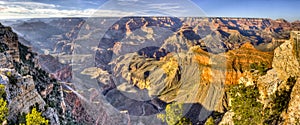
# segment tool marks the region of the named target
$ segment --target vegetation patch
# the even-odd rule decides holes
[[[263,63],[253,63],[249,65],[251,66],[250,67],[252,72],[256,70],[259,72],[259,75],[265,75],[269,69],[267,64]]]
[[[157,117],[158,118],[162,120],[162,121],[167,123],[169,125],[192,125],[192,123],[189,119],[184,117],[183,114],[183,104],[173,103],[167,105],[165,110],[165,114],[158,114]]]
[[[232,100],[231,101],[231,110],[236,114],[233,116],[233,120],[235,124],[242,124],[240,125],[248,124],[250,125],[259,124],[263,122],[263,104],[259,102],[258,101],[260,94],[259,96],[259,92],[256,86],[246,86],[242,84],[238,84],[240,85],[234,85],[230,87],[229,93]]]
[[[38,112],[36,108],[33,108],[30,114],[29,112],[26,116],[26,124],[29,125],[47,125],[49,124],[48,122],[50,121],[46,120],[43,116],[42,118],[41,112]]]
[[[231,104],[230,109],[234,112],[233,121],[236,124],[242,124],[240,125],[247,124],[253,125],[260,124],[278,124],[284,122],[282,117],[281,116],[282,112],[284,112],[287,110],[290,99],[291,92],[294,85],[296,81],[296,79],[292,77],[290,77],[287,81],[286,87],[278,90],[272,95],[271,94],[270,102],[264,106],[259,100],[260,95],[259,92],[258,88],[254,85],[250,86],[246,86],[242,84],[236,85],[231,85],[229,88],[228,92],[230,96],[231,100]]]
[[[8,115],[8,112],[7,101],[2,98],[0,98],[0,123],[4,122],[6,119]]]

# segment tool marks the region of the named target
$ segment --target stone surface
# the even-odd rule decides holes
[[[288,40],[279,47],[275,49],[273,62],[272,66],[276,72],[277,72],[280,79],[285,80],[290,76],[294,77],[299,75],[299,63],[297,60],[296,55],[294,55],[292,51],[293,51],[292,41]]]
[[[221,125],[234,125],[233,120],[234,112],[230,111],[227,111],[224,115],[220,123],[218,124]]]
[[[16,121],[16,114],[20,113],[20,114],[24,113],[28,113],[30,112],[30,108],[34,106],[36,104],[38,104],[39,107],[38,108],[43,111],[44,109],[45,104],[46,104],[42,97],[41,97],[35,88],[35,85],[33,80],[31,76],[23,76],[23,77],[18,74],[14,72],[12,72],[10,78],[10,80],[16,79],[16,82],[12,81],[9,81],[9,84],[6,84],[6,87],[7,99],[9,103],[9,114],[8,120]]]
[[[285,122],[285,123],[290,124],[299,124],[300,122],[300,104],[299,106],[300,98],[300,80],[298,77],[297,81],[294,86],[292,90],[292,92],[290,96],[291,98],[287,111],[288,118]]]
[[[262,76],[257,79],[257,83],[260,94],[264,104],[268,104],[269,102],[268,98],[278,90],[278,86],[279,86],[286,81],[280,79],[279,76],[278,72],[274,69],[272,69],[268,71],[267,74]]]
[[[34,56],[35,54],[31,52],[30,48],[23,45],[19,43],[17,35],[13,32],[11,28],[0,25],[0,41],[2,49],[0,54],[1,60],[0,64],[1,76],[3,83],[5,83],[6,98],[8,102],[9,112],[8,120],[9,124],[16,124],[17,120],[21,120],[18,117],[23,113],[29,113],[31,108],[35,106],[39,106],[37,108],[43,112],[47,110],[47,105],[49,105],[49,99],[54,103],[59,101],[59,99],[52,97],[55,93],[47,93],[46,98],[41,97],[40,93],[44,86],[48,86],[49,84],[53,84],[53,79],[50,79],[46,73],[38,68],[37,60]],[[55,110],[51,115],[45,117],[51,120],[50,116],[58,117],[59,114],[55,111],[59,109],[57,106]],[[59,124],[59,120],[55,122],[51,122],[51,124]]]
[[[13,60],[11,56],[8,54],[4,53],[0,53],[0,60],[1,58],[0,63],[0,67],[3,68],[13,68],[13,64],[12,60]]]
[[[57,114],[58,114],[56,110],[52,108],[46,108],[48,109],[44,112],[43,113],[42,115],[48,119],[49,119],[49,122],[53,125],[60,125],[60,123],[59,118]]]
[[[11,55],[14,60],[18,62],[19,60],[19,56],[18,41],[18,37],[16,33],[12,32],[12,28],[10,27],[4,27],[1,23],[0,25],[0,40],[1,46],[6,45],[8,47],[6,51],[9,55]]]
[[[278,124],[299,124],[299,120],[300,116],[299,111],[299,69],[299,63],[296,56],[296,52],[292,52],[297,46],[294,45],[298,42],[291,37],[291,39],[286,41],[277,48],[275,49],[274,53],[274,57],[272,63],[272,69],[268,70],[266,74],[261,76],[254,73],[250,74],[249,75],[251,79],[245,79],[245,77],[240,78],[240,83],[244,84],[251,83],[255,83],[258,87],[260,95],[261,95],[259,101],[263,103],[265,108],[272,105],[271,99],[274,94],[279,91],[285,90],[289,91],[292,88],[290,96],[289,94],[290,99],[287,107],[286,112],[281,112],[281,116],[284,120]],[[288,80],[290,78],[294,78],[297,80],[295,84],[289,85],[290,84]],[[231,118],[226,116],[230,111],[224,114],[226,115],[222,119],[226,121]],[[223,120],[221,123],[223,124]]]

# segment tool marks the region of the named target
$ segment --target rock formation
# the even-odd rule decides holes
[[[251,85],[255,84],[258,88],[260,95],[259,101],[264,105],[264,108],[274,105],[275,102],[271,101],[274,99],[274,95],[279,96],[281,92],[286,92],[291,93],[285,99],[287,105],[284,108],[284,105],[281,105],[284,110],[283,112],[279,112],[280,117],[284,120],[275,121],[278,124],[298,124],[300,116],[298,112],[299,112],[299,105],[296,103],[299,103],[299,96],[296,94],[299,93],[299,62],[297,56],[297,51],[295,52],[298,43],[294,36],[299,31],[292,31],[291,34],[290,40],[287,40],[277,48],[274,51],[274,55],[272,63],[272,67],[270,67],[266,74],[262,75],[257,75],[258,72],[248,73],[248,75],[244,74],[239,80],[239,84]],[[233,111],[229,111],[225,113],[225,117],[223,117],[222,124],[232,124],[232,115],[230,115]]]
[[[148,39],[146,34],[142,35],[138,30],[143,27],[136,22],[130,26],[127,25],[127,29],[133,27],[128,34],[120,28],[124,25],[121,21],[114,24],[118,26],[119,30],[114,26],[105,36],[99,44],[99,50],[96,54],[96,63],[97,67],[112,74],[112,79],[108,78],[105,84],[111,86],[104,89],[104,94],[111,104],[112,104],[118,109],[124,109],[129,110],[129,113],[135,115],[144,115],[153,112],[159,112],[161,107],[149,100],[159,99],[167,104],[174,101],[193,105],[200,104],[203,110],[193,115],[187,113],[187,117],[191,118],[193,122],[203,121],[214,111],[224,112],[225,108],[223,100],[225,90],[223,85],[237,84],[240,78],[245,75],[243,73],[251,69],[249,64],[256,63],[265,63],[267,68],[271,68],[273,56],[272,52],[263,52],[255,48],[252,44],[245,41],[247,39],[239,39],[243,42],[238,42],[241,46],[233,50],[227,49],[220,39],[214,35],[201,39],[201,35],[197,34],[191,26],[183,25],[180,29],[178,28],[176,32],[172,33],[164,40],[157,43],[157,37],[152,41],[148,41],[154,43],[155,52],[149,51],[144,51],[146,45],[142,39]],[[121,105],[117,104],[118,100],[124,100],[132,105]],[[156,106],[147,110],[142,110],[147,103]],[[164,52],[157,58],[153,56],[158,52]],[[151,29],[157,29],[162,26],[152,26]],[[136,37],[131,37],[139,35],[140,42]],[[122,20],[130,20],[130,18],[125,18]],[[134,18],[135,22],[140,18]],[[108,43],[113,44],[108,47]],[[136,108],[131,107],[133,104]],[[136,41],[133,43],[128,41]]]
[[[59,124],[63,121],[60,117],[67,117],[66,114],[62,114],[59,112],[61,109],[60,105],[62,97],[60,96],[61,90],[59,90],[60,85],[56,81],[55,79],[50,78],[48,74],[38,66],[38,60],[34,57],[36,53],[31,52],[30,48],[27,47],[19,43],[17,35],[13,32],[11,28],[0,25],[0,31],[4,31],[0,33],[1,51],[0,53],[1,57],[1,84],[5,84],[6,89],[9,111],[8,121],[12,124],[14,123],[18,123],[21,113],[28,113],[32,107],[37,106],[38,109],[42,111],[44,116],[49,120],[51,124]],[[64,119],[67,121],[67,118]]]

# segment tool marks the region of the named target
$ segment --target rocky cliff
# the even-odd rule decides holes
[[[1,48],[1,52],[5,51],[10,55],[12,56],[13,60],[17,61],[18,63],[19,59],[19,53],[18,44],[17,40],[18,38],[16,34],[17,33],[12,32],[12,29],[9,27],[5,27],[2,25],[0,25],[1,31],[0,30],[1,40],[0,38],[2,47]]]
[[[70,105],[74,101],[69,101],[68,103],[64,103],[64,92],[60,83],[56,79],[50,78],[50,74],[40,68],[37,62],[36,53],[31,52],[31,49],[19,43],[17,35],[13,32],[11,28],[4,26],[0,24],[0,30],[2,31],[0,35],[1,49],[1,65],[1,84],[5,85],[6,96],[8,101],[9,115],[7,118],[9,124],[14,124],[22,122],[22,113],[28,113],[33,107],[37,107],[50,122],[52,124],[63,124],[67,123],[74,122],[75,117],[72,116],[76,113],[70,112]],[[66,107],[67,107],[66,111],[62,112]],[[88,117],[88,114],[83,116]],[[80,121],[75,120],[76,123]]]
[[[297,39],[294,39],[298,32],[299,31],[292,31],[291,34],[290,40],[287,40],[277,48],[275,49],[274,54],[273,61],[271,62],[272,66],[269,68],[265,74],[257,74],[257,72],[250,73],[248,72],[243,74],[245,75],[239,78],[239,83],[248,86],[257,86],[259,93],[259,102],[262,103],[264,108],[262,110],[266,116],[269,110],[272,114],[271,118],[265,119],[268,124],[299,124],[299,105],[296,103],[299,103],[299,99],[297,93],[299,93],[299,62],[297,56],[297,46],[298,42]],[[234,124],[232,119],[234,115],[231,109],[225,115],[222,120],[221,124]]]

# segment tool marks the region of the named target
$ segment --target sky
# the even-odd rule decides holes
[[[300,0],[0,0],[0,19],[30,18],[64,17],[82,17],[105,16],[114,16],[118,17],[127,16],[175,16],[182,17],[180,16],[209,17],[247,17],[270,18],[274,19],[283,18],[290,21],[300,20]]]

